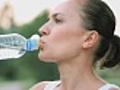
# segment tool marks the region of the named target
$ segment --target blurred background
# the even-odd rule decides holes
[[[38,29],[47,21],[47,18],[49,10],[62,0],[37,0],[0,0],[0,34],[19,33],[27,38],[28,38],[32,35],[38,33]],[[29,90],[30,87],[34,85],[34,84],[44,80],[58,80],[59,78],[59,73],[58,73],[56,65],[52,63],[46,63],[39,60],[37,54],[38,56],[38,51],[34,51],[32,52],[28,52],[22,57],[18,59],[1,60],[0,63],[0,90]],[[112,83],[114,83],[120,86],[120,66],[117,67],[112,69],[108,69],[102,70],[97,69],[97,73],[102,77],[108,81]],[[116,0],[105,0],[106,3],[111,7],[115,14],[117,18],[117,24],[116,31],[115,33],[120,36],[120,16],[119,7],[120,1]]]

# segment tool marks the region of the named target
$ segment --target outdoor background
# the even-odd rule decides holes
[[[0,0],[0,34],[18,33],[28,38],[32,35],[37,33],[38,35],[38,29],[47,21],[48,11],[59,2],[63,0],[60,0],[15,0]],[[56,65],[52,63],[47,63],[43,62],[38,59],[38,51],[34,51],[32,52],[28,52],[22,57],[18,59],[1,60],[0,63],[0,90],[27,90],[36,83],[46,80],[58,80],[59,78],[59,73],[58,73]],[[112,83],[116,84],[120,86],[120,66],[112,69],[108,69],[102,70],[97,69],[97,73],[106,80]],[[120,36],[120,14],[119,9],[120,1],[118,0],[104,0],[107,2],[114,12],[117,18],[117,24],[116,31],[115,33]]]

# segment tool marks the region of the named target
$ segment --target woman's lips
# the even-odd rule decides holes
[[[46,43],[44,41],[40,39],[39,44],[40,49],[43,50],[43,45]]]

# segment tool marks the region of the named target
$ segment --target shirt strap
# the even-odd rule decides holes
[[[59,81],[51,81],[53,82],[49,82],[44,89],[45,90],[53,90],[59,85],[60,85],[61,82]]]
[[[105,84],[105,85],[98,89],[99,90],[108,90],[112,88],[115,88],[119,90],[120,89],[117,85],[111,84]]]

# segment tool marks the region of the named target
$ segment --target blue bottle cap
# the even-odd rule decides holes
[[[29,51],[33,51],[38,49],[38,40],[36,39],[28,39],[26,42],[26,50]]]

